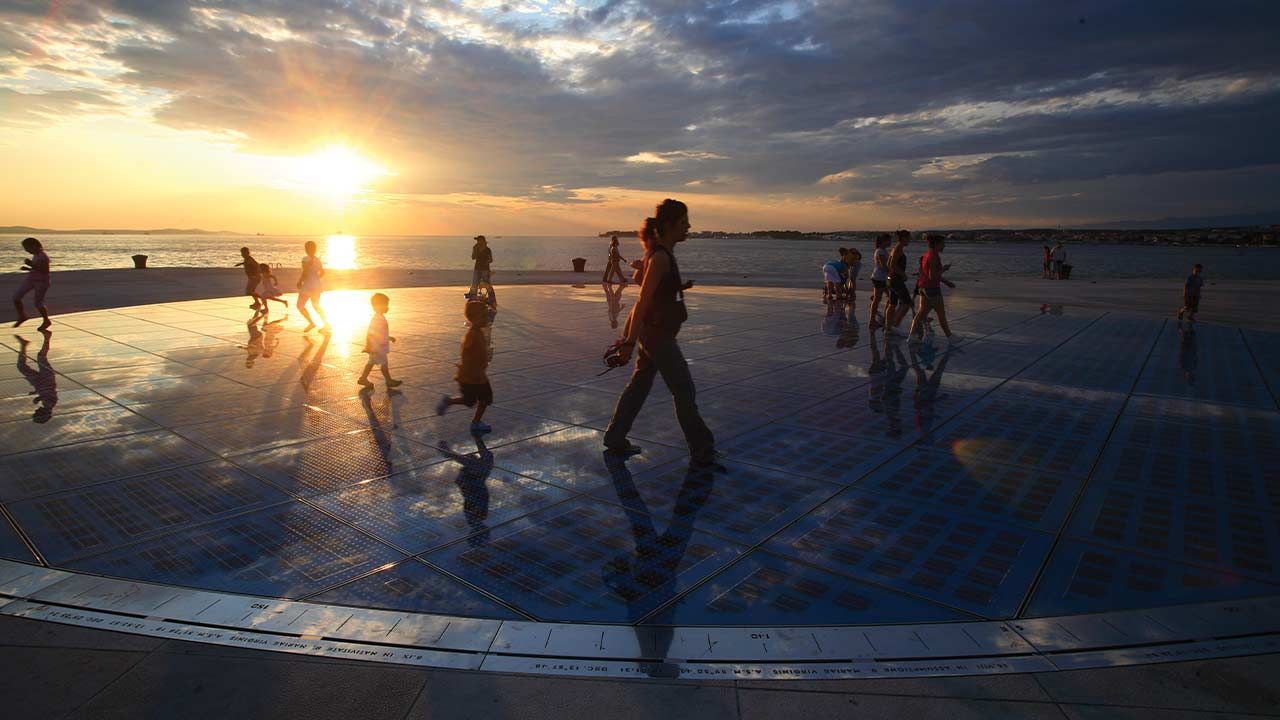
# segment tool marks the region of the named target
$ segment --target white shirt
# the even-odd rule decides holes
[[[370,321],[367,332],[366,341],[370,354],[385,356],[389,351],[390,347],[388,322],[385,314],[375,312]]]
[[[887,268],[889,255],[889,250],[886,248],[877,248],[873,255],[873,267],[872,280],[879,281],[885,281],[888,277],[888,272]]]
[[[301,291],[307,293],[311,293],[320,292],[323,287],[321,277],[323,270],[323,266],[321,261],[318,256],[304,256],[302,260],[302,269],[301,274],[302,280]]]

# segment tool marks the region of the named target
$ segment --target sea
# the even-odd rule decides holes
[[[306,240],[315,240],[328,269],[471,269],[470,236],[299,236],[63,234],[41,237],[56,270],[127,268],[133,254],[147,254],[149,267],[230,267],[240,260],[239,247],[250,247],[257,261],[288,266],[299,264]],[[1067,244],[1067,262],[1073,266],[1072,279],[1132,278],[1182,279],[1196,262],[1205,265],[1205,275],[1215,280],[1280,280],[1280,247],[1161,246]],[[822,263],[835,257],[840,241],[692,238],[677,249],[682,272],[729,273],[749,277],[820,277]],[[586,257],[588,271],[603,271],[609,238],[574,236],[490,236],[498,282],[502,271],[570,270],[572,257]],[[950,277],[1024,277],[1040,275],[1043,248],[1039,243],[963,242],[949,242],[943,258],[952,265]],[[10,263],[16,272],[25,254],[19,245],[22,235],[0,236],[0,248],[9,247]],[[640,256],[640,242],[633,237],[622,237],[622,253],[627,260]],[[855,245],[863,252],[865,276],[870,272],[871,244],[866,242]],[[925,249],[917,242],[910,247],[910,257],[917,258]]]

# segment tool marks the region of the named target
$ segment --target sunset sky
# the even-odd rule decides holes
[[[672,195],[690,203],[695,229],[854,228],[1080,224],[1119,220],[1280,210],[1280,2],[1265,0],[1127,2],[1120,0],[868,0],[864,1],[512,0],[208,0],[0,0],[0,223],[62,228],[175,226],[271,233],[440,234],[576,234],[637,225],[656,200]]]

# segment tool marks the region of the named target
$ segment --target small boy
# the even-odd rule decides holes
[[[1201,291],[1203,284],[1202,265],[1197,263],[1193,267],[1192,274],[1188,276],[1184,284],[1183,305],[1177,316],[1180,322],[1186,314],[1189,322],[1194,323],[1201,295]]]
[[[257,289],[260,279],[259,263],[253,258],[248,247],[243,247],[239,250],[242,256],[242,261],[234,265],[237,267],[243,266],[246,276],[246,284],[245,295],[252,297],[253,301],[250,307],[255,310],[258,310],[260,306],[260,299],[257,293]]]
[[[436,407],[437,415],[443,415],[451,405],[464,405],[475,409],[470,429],[473,434],[489,433],[492,429],[482,421],[483,413],[493,402],[493,395],[486,371],[489,360],[484,328],[488,325],[490,307],[483,301],[468,301],[465,307],[464,314],[470,326],[461,343],[461,359],[455,378],[459,385],[461,395],[457,397],[442,396]]]
[[[394,389],[403,382],[392,378],[389,371],[388,356],[391,344],[397,340],[389,334],[389,326],[385,315],[389,308],[389,298],[385,294],[376,293],[370,298],[374,314],[368,327],[364,350],[369,356],[358,383],[368,391],[375,386],[368,378],[373,367],[379,364],[389,395],[398,392]]]
[[[50,284],[50,260],[39,240],[33,237],[26,237],[21,244],[25,251],[33,256],[24,262],[21,269],[28,274],[12,296],[16,312],[14,327],[19,326],[28,319],[24,305],[24,298],[27,293],[34,291],[34,306],[44,319],[38,329],[42,331],[48,329],[52,324],[44,301]]]

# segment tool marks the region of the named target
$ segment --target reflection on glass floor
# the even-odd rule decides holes
[[[826,625],[1034,617],[1280,594],[1280,412],[1275,401],[1278,335],[1115,314],[949,299],[957,343],[912,343],[865,329],[865,307],[826,308],[807,291],[712,288],[689,293],[691,320],[682,334],[702,409],[726,458],[720,472],[690,471],[665,388],[659,383],[632,433],[645,452],[623,463],[601,454],[601,436],[627,371],[600,374],[599,354],[616,334],[610,306],[620,300],[595,288],[505,288],[493,333],[491,435],[471,437],[468,411],[434,414],[439,395],[450,391],[464,322],[456,289],[391,289],[392,370],[405,381],[400,394],[357,392],[369,292],[333,292],[324,297],[335,333],[304,335],[296,317],[251,321],[243,298],[167,304],[61,316],[51,334],[24,329],[0,338],[0,557],[94,574],[233,592],[382,608],[506,619],[696,625]]]

